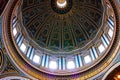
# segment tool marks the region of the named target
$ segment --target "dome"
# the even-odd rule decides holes
[[[38,46],[43,50],[46,50],[51,52],[52,53],[64,53],[62,54],[71,53],[71,51],[74,51],[78,50],[80,51],[84,50],[83,48],[90,46],[90,44],[97,34],[99,34],[101,27],[102,23],[103,11],[103,6],[101,0],[89,0],[91,1],[79,0],[74,1],[72,0],[53,0],[35,1],[23,0],[22,9],[22,22],[25,28],[26,32],[30,38],[32,42],[33,43],[34,43]],[[63,1],[63,7],[59,6],[59,2],[60,2],[61,6]],[[64,6],[64,1],[67,4],[65,5]],[[57,3],[58,1],[58,5]]]
[[[71,76],[76,79],[85,80],[89,78],[94,76],[99,73],[107,67],[107,65],[111,63],[116,55],[120,44],[116,43],[119,41],[119,19],[117,15],[116,9],[111,1],[107,0],[71,0],[16,0],[10,0],[10,4],[8,5],[9,9],[6,10],[4,16],[3,27],[3,35],[5,47],[7,50],[9,54],[10,58],[17,67],[25,73],[33,77],[44,80],[48,80],[50,76],[52,80],[53,76],[54,77],[59,80],[61,80],[61,78],[66,79],[66,80],[71,78]]]

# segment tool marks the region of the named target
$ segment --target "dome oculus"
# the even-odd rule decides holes
[[[72,7],[72,2],[73,4],[72,0],[51,0],[51,8],[52,8],[54,12],[61,14],[65,14],[69,12],[70,11]]]
[[[60,8],[65,8],[67,5],[67,1],[65,0],[57,0],[57,6]]]

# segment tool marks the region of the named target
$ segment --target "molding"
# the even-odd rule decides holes
[[[120,66],[120,62],[117,63],[110,68],[105,74],[102,79],[103,80],[105,80],[108,75],[116,68],[119,66]]]

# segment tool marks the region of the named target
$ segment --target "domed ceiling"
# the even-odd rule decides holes
[[[22,8],[23,24],[25,27],[27,32],[33,41],[40,45],[38,46],[40,47],[49,50],[57,52],[69,52],[74,50],[83,48],[84,46],[89,44],[92,39],[95,38],[96,35],[100,28],[102,23],[103,9],[102,3],[101,0],[23,0]]]

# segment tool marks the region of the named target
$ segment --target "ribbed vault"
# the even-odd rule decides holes
[[[68,3],[67,7],[60,9],[56,6],[56,0],[51,1],[49,0],[39,0],[41,1],[35,0],[23,0],[22,8],[23,22],[25,29],[26,27],[27,32],[33,41],[35,41],[40,47],[45,48],[52,51],[64,52],[68,52],[73,50],[81,48],[88,44],[96,35],[100,28],[102,23],[103,9],[101,0],[74,0],[76,1],[70,0],[65,0],[69,2]]]

